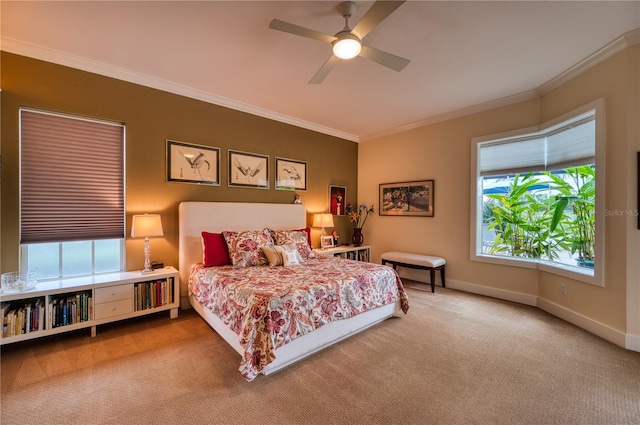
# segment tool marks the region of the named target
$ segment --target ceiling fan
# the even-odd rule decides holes
[[[334,66],[342,59],[349,59],[360,56],[397,71],[401,71],[409,64],[410,60],[379,50],[363,45],[362,39],[406,1],[376,1],[352,30],[349,26],[349,19],[352,15],[356,6],[354,2],[350,1],[341,2],[338,9],[345,20],[345,28],[333,36],[276,19],[271,20],[269,28],[309,38],[333,45],[333,54],[308,83],[313,84],[318,84],[322,82]]]

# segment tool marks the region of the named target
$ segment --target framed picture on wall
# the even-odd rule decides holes
[[[180,182],[218,186],[220,184],[219,171],[219,148],[176,141],[171,140],[167,140],[166,164],[167,166],[167,181],[172,182]]]
[[[275,159],[275,188],[281,190],[307,190],[307,185],[306,169],[307,165],[305,162],[277,157]]]
[[[422,180],[420,181],[380,184],[379,203],[379,215],[384,216],[409,216],[434,217],[434,180]]]
[[[329,200],[330,210],[331,214],[336,215],[345,215],[346,191],[346,187],[329,185]]]
[[[268,170],[268,156],[264,155],[228,150],[228,186],[236,187],[259,188],[269,189]]]

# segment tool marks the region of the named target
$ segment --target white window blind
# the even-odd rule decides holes
[[[545,158],[545,142],[544,138],[537,137],[535,138],[527,138],[491,143],[482,144],[480,147],[480,171],[481,175],[491,175],[521,173],[532,171],[538,171],[544,168]]]
[[[552,128],[538,133],[520,137],[486,142],[481,143],[479,147],[479,167],[481,176],[520,173],[564,168],[595,162],[595,110],[563,123],[559,128]]]
[[[558,169],[587,164],[595,162],[595,117],[591,117],[547,135],[547,156],[546,165],[547,169]]]
[[[125,130],[123,125],[25,109],[20,110],[20,180],[21,184],[20,203],[20,240],[21,244],[43,242],[125,238],[124,187],[124,140]]]

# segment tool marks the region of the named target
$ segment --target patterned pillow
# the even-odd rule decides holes
[[[303,260],[298,251],[296,245],[292,243],[293,244],[281,245],[261,246],[262,251],[267,258],[270,266],[282,266],[297,265],[303,262]]]
[[[293,231],[302,231],[306,232],[307,236],[307,241],[309,246],[311,247],[313,246],[311,240],[311,231],[310,227],[307,227],[303,229],[293,229]]]
[[[273,245],[273,241],[270,233],[268,229],[264,229],[260,231],[246,231],[240,232],[226,231],[222,232],[226,242],[230,258],[234,267],[262,266],[268,264],[268,261],[261,249],[262,246],[266,246]]]
[[[271,230],[271,234],[274,242],[277,245],[284,245],[292,243],[294,242],[303,261],[311,258],[315,258],[316,255],[311,248],[308,242],[308,233],[304,230],[293,230],[287,231],[281,230],[277,231]]]

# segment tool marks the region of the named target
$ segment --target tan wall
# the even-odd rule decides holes
[[[632,246],[638,246],[639,232],[629,225],[631,218],[606,218],[605,288],[599,287],[535,270],[470,261],[470,143],[471,138],[537,125],[604,96],[606,104],[606,208],[623,210],[638,207],[629,202],[634,201],[629,189],[636,177],[636,169],[628,154],[638,148],[638,141],[631,136],[637,133],[638,120],[629,111],[637,111],[638,88],[636,72],[640,46],[627,49],[540,98],[359,143],[359,202],[378,202],[379,184],[425,179],[435,179],[435,214],[434,218],[373,217],[365,230],[366,242],[373,245],[373,256],[378,262],[383,251],[400,250],[439,255],[447,258],[447,278],[461,282],[537,296],[624,333],[626,326],[626,300],[627,284],[638,286],[638,280],[627,282],[627,276],[638,276],[637,265],[627,264],[627,237],[632,239]],[[560,296],[559,283],[567,284],[568,295]]]
[[[447,275],[450,279],[534,295],[537,291],[537,272],[533,269],[527,270],[469,261],[470,161],[470,141],[473,137],[526,127],[536,124],[539,118],[539,101],[528,101],[520,104],[447,121],[359,144],[359,196],[361,202],[376,202],[376,212],[379,207],[379,184],[427,179],[434,179],[434,217],[373,217],[365,230],[366,242],[373,245],[372,257],[378,262],[383,251],[398,250],[443,256],[447,261]]]
[[[640,61],[640,53],[629,54],[627,72],[630,80],[628,109],[627,113],[628,135],[627,159],[628,168],[631,172],[627,175],[630,182],[627,188],[627,205],[630,210],[635,210],[640,216],[640,157],[640,99]],[[627,238],[627,248],[626,252],[627,264],[627,334],[638,336],[636,350],[640,352],[640,218],[629,216],[627,220],[628,234],[637,236]],[[640,46],[636,46],[635,50],[640,50]],[[634,168],[637,172],[634,177]]]
[[[636,166],[629,159],[629,147],[637,144],[636,140],[629,138],[629,129],[638,126],[638,119],[629,115],[630,100],[637,99],[638,93],[633,91],[632,87],[637,87],[638,74],[632,72],[630,65],[638,62],[640,46],[635,46],[615,56],[549,93],[542,98],[543,122],[599,97],[605,98],[606,174],[605,210],[623,212],[638,207],[629,203],[627,192],[636,175]],[[627,284],[638,285],[638,281],[627,281],[627,270],[629,266],[626,254],[628,239],[638,240],[638,231],[628,227],[629,215],[605,215],[605,288],[596,287],[548,274],[541,274],[540,285],[540,297],[620,330],[626,330],[626,306]],[[568,296],[562,296],[558,290],[560,283],[566,283]]]
[[[18,227],[19,180],[19,160],[18,107],[24,106],[116,121],[125,123],[127,135],[126,164],[126,194],[127,228],[129,233],[132,213],[157,212],[162,214],[165,237],[151,240],[151,258],[169,265],[177,265],[178,224],[177,207],[181,201],[216,201],[289,203],[294,200],[294,192],[274,189],[275,155],[307,162],[307,191],[299,191],[308,213],[328,211],[328,185],[347,186],[347,202],[355,202],[357,195],[357,143],[172,94],[73,69],[2,52],[1,60],[2,144],[2,255],[1,268],[3,272],[17,270],[19,250]],[[221,186],[215,187],[166,182],[165,149],[166,139],[220,147]],[[227,149],[264,154],[269,156],[270,189],[227,188]],[[143,265],[143,240],[127,238],[127,270],[140,269]],[[345,240],[350,227],[345,217],[336,217],[335,228]],[[319,230],[313,230],[314,243],[319,245]]]

